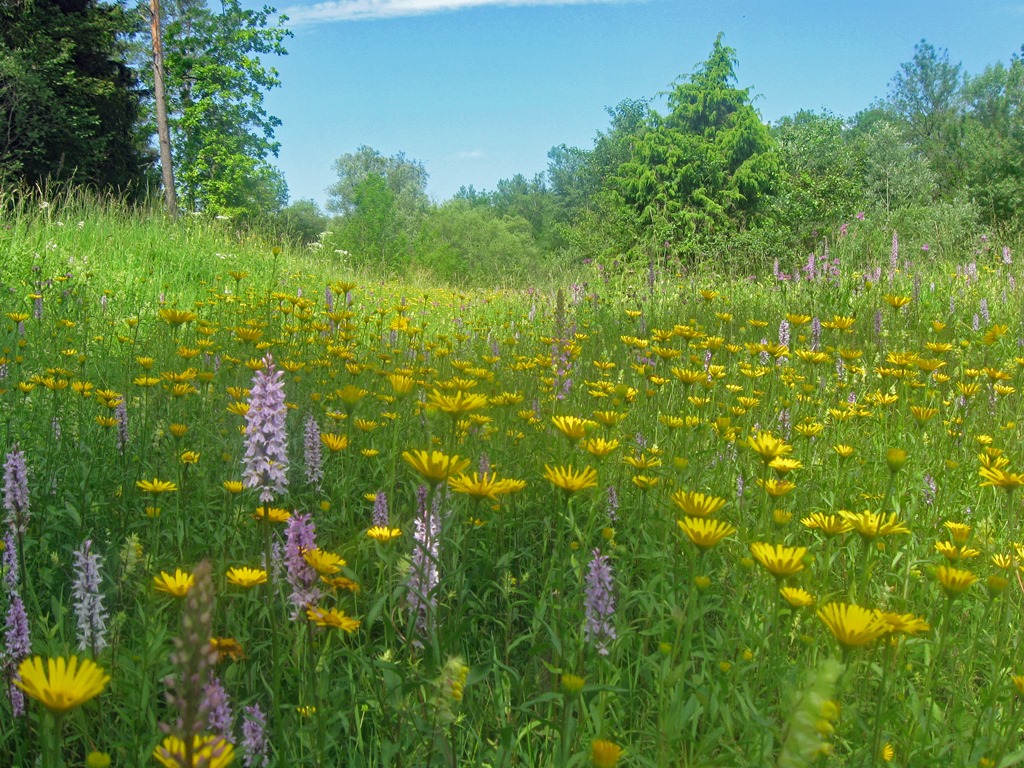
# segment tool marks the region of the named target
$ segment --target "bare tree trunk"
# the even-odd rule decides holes
[[[152,41],[154,78],[154,98],[155,102],[162,175],[167,210],[172,219],[177,217],[177,202],[172,163],[170,133],[164,88],[164,74],[159,0],[150,0],[151,20],[150,24]]]

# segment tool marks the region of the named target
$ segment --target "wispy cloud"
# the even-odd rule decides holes
[[[317,3],[305,5],[292,5],[281,10],[289,17],[290,25],[294,26],[339,21],[351,21],[395,18],[492,6],[514,7],[523,6],[537,6],[619,4],[642,0],[327,0]]]

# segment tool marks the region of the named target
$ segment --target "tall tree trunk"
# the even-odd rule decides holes
[[[150,0],[151,20],[150,24],[152,41],[154,78],[154,98],[155,102],[162,175],[167,211],[172,218],[177,217],[177,202],[172,162],[170,134],[164,88],[164,75],[159,0]]]

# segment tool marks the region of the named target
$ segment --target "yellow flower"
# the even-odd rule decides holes
[[[814,597],[804,589],[795,587],[784,587],[779,590],[781,595],[791,607],[798,608],[812,605],[815,601]]]
[[[1001,488],[1008,493],[1011,493],[1024,484],[1024,475],[1013,473],[997,467],[981,467],[978,474],[986,480],[980,484],[980,488],[988,486]]]
[[[564,436],[568,437],[571,441],[575,442],[585,436],[587,428],[595,423],[573,416],[554,416],[552,419],[553,424]]]
[[[831,602],[818,611],[817,615],[844,647],[850,648],[867,644],[889,632],[889,625],[878,616],[877,612],[854,604]]]
[[[977,581],[979,577],[975,574],[967,570],[955,568],[943,565],[937,569],[936,574],[940,584],[949,597],[954,598],[961,594]]]
[[[622,753],[622,749],[615,743],[607,740],[599,739],[592,740],[590,757],[592,765],[596,768],[614,768],[618,763]]]
[[[183,452],[180,457],[181,464],[192,465],[197,464],[200,458],[200,452],[188,450]]]
[[[748,446],[761,456],[763,463],[768,464],[775,459],[789,454],[793,451],[792,447],[768,432],[759,432],[757,435],[749,437],[747,442]]]
[[[163,592],[177,598],[181,598],[185,597],[193,585],[194,579],[192,574],[185,572],[178,568],[173,575],[163,572],[159,575],[154,577],[154,586],[158,591]]]
[[[497,480],[496,473],[484,473],[482,476],[474,471],[473,476],[463,473],[448,479],[448,485],[454,492],[466,494],[477,500],[487,499],[496,500],[503,491],[504,487],[501,481]]]
[[[53,713],[59,715],[77,707],[97,696],[111,678],[93,660],[85,659],[80,663],[75,655],[67,659],[61,657],[47,659],[45,672],[42,656],[22,660],[18,669],[18,678],[12,682],[30,697],[39,701]]]
[[[817,529],[827,535],[838,535],[852,530],[851,524],[841,517],[834,514],[825,514],[821,512],[816,512],[809,516],[801,519],[801,523],[808,528]]]
[[[234,745],[220,736],[195,734],[193,740],[192,765],[207,768],[225,768],[230,765],[234,757]],[[185,743],[179,737],[171,735],[166,737],[154,750],[153,757],[166,768],[180,768],[185,765],[186,755]]]
[[[776,478],[758,478],[757,482],[768,494],[774,498],[780,498],[797,488],[796,484],[788,480]]]
[[[136,481],[136,487],[142,491],[148,493],[157,494],[176,491],[177,487],[175,483],[168,481],[163,481],[155,478],[151,480]]]
[[[335,608],[327,609],[321,609],[315,606],[310,606],[307,610],[307,616],[309,620],[314,622],[317,626],[341,629],[350,634],[354,633],[361,625],[361,621],[352,618]]]
[[[762,542],[755,542],[750,545],[751,555],[773,575],[777,578],[782,578],[793,575],[804,569],[803,559],[807,552],[807,547],[790,547],[782,545],[773,545]]]
[[[677,520],[677,524],[686,534],[693,543],[702,550],[706,550],[720,542],[724,538],[736,532],[736,527],[722,521],[706,518],[686,517],[682,520]]]
[[[456,455],[450,457],[439,451],[416,450],[403,452],[402,457],[414,470],[432,484],[440,483],[453,474],[463,471],[471,463],[468,458],[463,459]]]
[[[620,443],[617,439],[607,440],[602,437],[588,439],[584,442],[583,446],[586,451],[597,458],[603,458],[619,447]]]
[[[899,471],[905,464],[907,459],[907,450],[896,448],[891,448],[887,450],[886,462],[890,472],[895,473]]]
[[[872,512],[868,510],[858,513],[854,513],[844,510],[839,511],[840,516],[849,523],[852,529],[857,531],[865,539],[872,539],[878,536],[911,532],[897,517],[893,512],[885,519],[881,513]]]
[[[837,444],[832,447],[838,455],[843,459],[848,459],[854,454],[854,447],[844,444]]]
[[[480,394],[468,393],[460,390],[452,394],[444,394],[435,388],[428,397],[426,406],[438,409],[452,417],[456,418],[466,413],[484,408],[488,403],[487,396]]]
[[[597,485],[597,471],[590,467],[585,467],[577,472],[571,465],[567,466],[550,467],[545,464],[545,478],[567,494],[571,494]]]
[[[915,634],[928,631],[931,627],[924,619],[913,614],[902,614],[878,611],[877,616],[888,625],[890,633]]]
[[[382,543],[386,543],[393,539],[402,535],[402,529],[377,526],[369,528],[366,534],[369,537]]]
[[[320,440],[332,452],[337,452],[346,448],[349,444],[349,440],[347,436],[330,433],[321,433]]]
[[[336,573],[347,564],[345,560],[335,553],[327,552],[319,548],[309,550],[304,550],[302,553],[304,559],[319,575],[328,575]]]
[[[244,489],[243,481],[227,480],[222,482],[222,486],[227,493],[236,494],[241,493]]]
[[[158,314],[160,318],[172,326],[175,327],[194,321],[198,316],[196,313],[188,310],[181,310],[170,308],[164,308],[159,310]]]
[[[246,588],[250,588],[267,582],[267,573],[265,570],[246,567],[233,567],[227,571],[227,581],[232,584]]]
[[[267,519],[271,522],[276,523],[286,522],[290,519],[291,515],[288,511],[281,508],[269,507],[256,507],[256,511],[253,516],[256,519]]]
[[[698,517],[708,517],[714,514],[724,507],[727,502],[726,499],[694,491],[685,491],[681,490],[672,494],[670,498],[687,516]]]

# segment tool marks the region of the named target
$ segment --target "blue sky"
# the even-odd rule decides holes
[[[284,121],[276,133],[282,147],[277,163],[286,176],[292,201],[308,197],[323,205],[334,177],[333,160],[365,143],[388,156],[401,152],[424,163],[430,176],[428,192],[437,202],[451,197],[463,184],[493,190],[498,180],[520,173],[530,176],[546,169],[548,149],[561,143],[589,148],[597,131],[607,127],[605,108],[628,98],[655,98],[706,58],[719,31],[738,55],[738,85],[750,88],[762,117],[769,122],[804,108],[851,116],[884,95],[901,63],[911,60],[915,43],[924,38],[974,74],[997,61],[1007,62],[1024,42],[1024,2],[1018,0],[594,0],[285,0],[276,8],[290,16],[289,56],[266,62],[278,67],[283,85],[267,94],[267,110]],[[248,8],[263,5],[255,0],[242,0]]]

